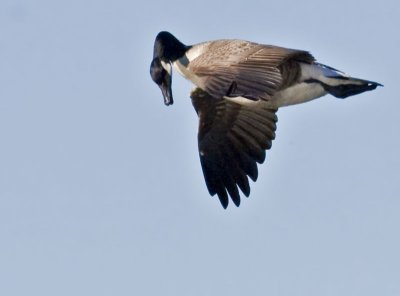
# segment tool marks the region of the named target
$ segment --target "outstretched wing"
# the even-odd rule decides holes
[[[312,55],[305,51],[284,48],[275,46],[265,45],[238,40],[223,40],[212,42],[209,49],[189,63],[189,70],[198,77],[199,87],[206,91],[213,96],[218,98],[224,96],[235,97],[240,96],[255,100],[268,100],[277,91],[296,82],[300,75],[300,69],[299,62],[306,63],[313,63],[314,59]]]
[[[192,102],[199,117],[198,143],[200,159],[207,188],[212,196],[217,194],[223,207],[228,207],[228,193],[236,206],[240,205],[239,187],[246,197],[250,195],[248,176],[255,182],[258,176],[257,163],[262,163],[265,159],[265,150],[270,149],[275,135],[277,117],[276,110],[263,101],[256,102],[241,98],[216,98],[197,87],[191,94]]]

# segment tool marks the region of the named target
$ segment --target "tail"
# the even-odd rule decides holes
[[[345,98],[349,96],[356,95],[362,93],[366,91],[370,91],[375,89],[379,86],[383,86],[382,84],[372,81],[355,78],[347,76],[346,74],[340,71],[325,65],[316,63],[309,66],[309,70],[304,73],[309,74],[309,75],[305,81],[311,83],[319,83],[323,87],[325,91],[334,96],[338,98]]]
[[[325,90],[330,94],[338,98],[345,98],[349,96],[356,95],[364,92],[373,90],[377,88],[377,86],[384,86],[381,84],[376,82],[360,79],[348,77],[330,77],[330,79],[335,79],[338,81],[333,85],[322,83],[321,84]]]

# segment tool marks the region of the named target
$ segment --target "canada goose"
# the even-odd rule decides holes
[[[173,104],[172,87],[172,67],[196,86],[191,95],[193,105],[199,117],[198,145],[201,163],[207,187],[212,196],[217,194],[223,207],[228,207],[228,193],[236,206],[240,205],[238,186],[245,196],[249,196],[250,190],[247,175],[255,182],[257,178],[257,163],[262,163],[265,158],[265,150],[270,148],[275,135],[277,118],[275,114],[279,107],[306,102],[327,94],[342,98],[368,91],[382,85],[376,82],[353,78],[334,68],[317,63],[312,55],[306,51],[291,49],[239,40],[219,40],[201,43],[190,46],[185,45],[168,32],[160,32],[155,39],[153,58],[150,68],[150,73],[153,80],[160,88],[166,105]]]

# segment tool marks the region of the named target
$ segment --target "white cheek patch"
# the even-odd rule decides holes
[[[169,75],[171,75],[171,73],[172,67],[170,63],[167,63],[163,61],[161,61],[161,63],[162,67],[166,70]]]

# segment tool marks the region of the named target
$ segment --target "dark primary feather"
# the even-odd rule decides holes
[[[240,199],[239,188],[246,197],[250,195],[250,187],[247,175],[255,182],[258,176],[257,163],[262,163],[265,159],[265,150],[271,148],[272,141],[275,137],[276,123],[276,109],[269,108],[265,102],[250,102],[245,105],[226,99],[213,97],[198,87],[191,95],[193,105],[199,117],[198,143],[200,159],[207,187],[211,195],[217,194],[224,208],[228,207],[229,195],[236,206],[240,206]]]

